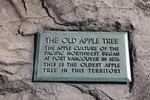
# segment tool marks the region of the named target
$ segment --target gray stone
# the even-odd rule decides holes
[[[149,36],[150,29],[149,4],[149,0],[0,0],[0,100],[22,100],[60,100],[64,99],[83,100],[149,100],[150,91],[149,93],[150,68],[149,66],[150,64],[150,34]],[[34,38],[33,34],[37,31],[42,29],[61,30],[74,30],[91,31],[89,30],[98,31],[118,31],[129,32],[130,58],[131,56],[131,67],[133,70],[133,85],[131,93],[128,91],[128,87],[123,84],[82,84],[54,83],[36,83],[32,82],[32,78],[34,45]]]

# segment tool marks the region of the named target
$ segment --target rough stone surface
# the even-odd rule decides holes
[[[150,0],[0,0],[0,100],[149,100],[150,96],[150,33]],[[69,30],[92,31],[125,31],[129,32],[130,42],[130,46],[131,66],[133,70],[133,85],[130,93],[127,85],[121,84],[86,84],[64,83],[36,83],[32,82],[33,58],[34,50],[34,33],[41,29],[62,30]]]

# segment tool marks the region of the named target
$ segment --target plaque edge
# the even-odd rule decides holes
[[[85,77],[76,77],[78,78],[70,77],[56,77],[58,78],[52,77],[44,78],[38,77],[36,81],[35,79],[35,82],[82,82],[80,83],[85,82],[102,82],[115,83],[115,82],[122,83],[127,83],[131,81],[126,77],[116,78],[111,77],[113,78],[109,77],[110,78],[106,78],[102,77],[104,78],[100,77],[102,78],[93,79],[93,77],[90,81],[88,76],[85,80]]]
[[[31,81],[35,81],[39,80],[37,75],[38,71],[38,66],[39,68],[38,64],[39,60],[38,62],[39,58],[39,53],[40,47],[39,49],[40,45],[39,47],[40,43],[40,37],[41,35],[40,34],[42,33],[38,32],[37,31],[36,39],[36,43],[35,47],[36,45],[35,50],[36,48],[35,52],[36,54],[35,55],[35,59],[34,70],[33,74],[34,72],[33,76],[33,80]],[[36,66],[37,66],[37,67],[36,68]]]
[[[126,51],[125,49],[126,59],[126,65],[127,73],[127,77],[130,83],[131,81],[132,83],[131,72],[130,60],[129,53],[129,47],[128,34],[130,33],[125,32],[125,36],[124,34],[125,38],[125,47]]]

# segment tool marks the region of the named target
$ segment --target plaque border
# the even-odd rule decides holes
[[[126,62],[127,68],[126,66],[127,70],[127,77],[129,80],[130,83],[132,81],[131,76],[131,70],[130,66],[131,68],[130,63],[129,50],[129,44],[128,37],[128,33],[126,31],[124,35],[125,39],[125,47],[126,51],[125,49],[126,53]]]
[[[40,46],[40,35],[41,37],[40,32],[37,32],[36,35],[37,36],[33,38],[36,38],[36,42],[35,40],[36,44],[35,47],[36,45],[35,49],[37,49],[33,51],[35,51],[35,59],[34,66],[33,79],[31,80],[35,81],[39,78],[37,76],[38,68],[36,68],[36,66],[39,67],[38,64],[39,54],[39,50],[41,49],[37,48]]]

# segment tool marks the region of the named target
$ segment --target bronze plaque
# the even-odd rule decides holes
[[[37,32],[36,53],[34,71],[34,75],[33,80],[36,81],[75,81],[100,82],[131,82],[131,75],[129,59],[128,38],[127,33],[125,32],[90,32],[58,31],[42,31],[38,33]]]

